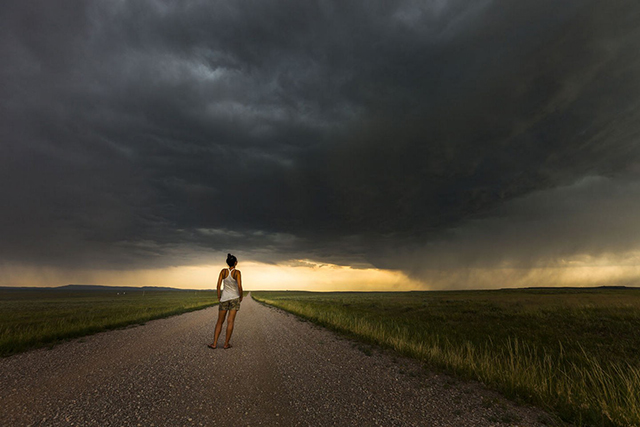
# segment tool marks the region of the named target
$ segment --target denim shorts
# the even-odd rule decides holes
[[[219,303],[219,311],[224,311],[233,310],[238,311],[240,308],[240,300],[241,299],[237,298],[235,299],[229,300],[222,302]]]

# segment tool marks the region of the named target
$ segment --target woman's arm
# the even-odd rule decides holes
[[[219,301],[221,297],[221,285],[223,278],[223,274],[225,270],[224,269],[220,272],[217,284],[217,295]]]
[[[237,271],[237,275],[236,279],[238,284],[239,296],[240,301],[242,301],[243,297],[242,283],[241,272],[239,271]]]

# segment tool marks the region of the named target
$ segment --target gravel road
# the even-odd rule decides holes
[[[540,410],[518,406],[476,383],[464,382],[426,371],[416,362],[357,343],[279,310],[245,298],[237,318],[231,349],[222,350],[223,335],[216,350],[209,349],[217,314],[217,307],[150,322],[145,325],[107,332],[64,343],[53,348],[32,351],[0,360],[0,426],[212,426],[216,425],[319,426],[541,426],[548,417]]]

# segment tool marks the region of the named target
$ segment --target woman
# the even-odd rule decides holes
[[[217,286],[217,293],[219,301],[219,315],[215,329],[214,342],[208,345],[209,348],[216,349],[218,340],[227,312],[230,312],[228,317],[224,349],[232,348],[229,342],[233,331],[235,318],[240,307],[240,303],[243,299],[243,295],[241,277],[241,272],[235,268],[237,264],[237,258],[229,253],[226,261],[230,269],[222,269],[219,275]],[[221,284],[224,283],[224,288],[221,293]]]

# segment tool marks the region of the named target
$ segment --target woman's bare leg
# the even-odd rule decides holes
[[[237,310],[230,310],[229,319],[228,317],[227,323],[227,327],[225,341],[224,348],[226,348],[230,347],[229,342],[233,332],[235,318],[237,314]]]
[[[219,315],[215,329],[214,340],[212,347],[216,349],[217,345],[218,339],[221,332],[223,323],[224,323],[227,312],[227,310],[221,310],[220,312],[219,310]]]

